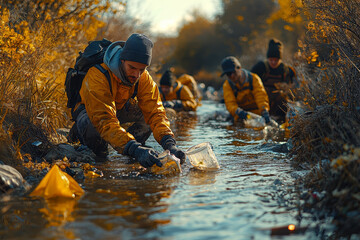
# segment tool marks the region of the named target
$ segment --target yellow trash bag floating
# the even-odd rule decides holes
[[[45,198],[63,197],[74,198],[76,196],[80,196],[85,192],[79,185],[71,176],[64,172],[55,164],[41,181],[34,191],[29,196],[41,196]]]

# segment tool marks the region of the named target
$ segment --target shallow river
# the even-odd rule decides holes
[[[313,228],[310,216],[299,214],[297,196],[289,160],[284,152],[285,140],[280,138],[275,141],[264,131],[235,127],[231,123],[212,118],[216,110],[225,111],[224,105],[205,100],[196,113],[183,115],[181,119],[171,123],[179,146],[185,150],[198,143],[211,142],[220,167],[219,171],[202,171],[194,169],[187,160],[180,175],[168,177],[145,174],[138,170],[139,165],[130,165],[119,155],[113,153],[108,161],[95,166],[105,174],[102,178],[87,178],[80,184],[86,193],[79,199],[58,202],[27,198],[12,199],[8,207],[2,209],[0,239],[173,239],[316,239],[315,231],[294,231],[290,235],[287,226],[293,223],[297,229],[304,227]],[[160,151],[160,147],[151,136],[147,144]]]

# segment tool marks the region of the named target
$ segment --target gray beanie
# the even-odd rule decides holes
[[[142,34],[134,33],[127,40],[120,55],[120,59],[142,63],[150,66],[152,55],[153,42],[146,36]]]

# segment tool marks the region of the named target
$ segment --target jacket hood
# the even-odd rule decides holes
[[[114,75],[123,81],[124,80],[120,70],[121,64],[120,56],[122,51],[123,51],[123,47],[125,43],[124,41],[116,41],[118,42],[113,42],[107,49],[104,55],[104,59],[103,60],[106,65],[107,65]]]

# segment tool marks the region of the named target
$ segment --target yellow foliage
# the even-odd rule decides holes
[[[282,19],[287,22],[291,24],[302,24],[303,20],[301,16],[296,12],[296,9],[304,7],[301,0],[278,0],[279,8],[279,9],[272,14],[270,18],[267,19],[268,24],[270,24],[277,20]]]
[[[288,31],[294,31],[294,28],[289,25],[284,25],[284,29]]]
[[[237,17],[238,22],[239,21],[243,21],[244,19],[244,17],[239,15]]]
[[[100,13],[106,13],[111,7],[109,0],[104,1],[82,0],[61,0],[55,1],[51,0],[27,1],[26,10],[21,9],[25,7],[23,0],[14,0],[0,4],[0,27],[1,31],[0,40],[0,83],[0,100],[1,106],[14,106],[21,113],[25,113],[34,121],[40,121],[42,125],[50,129],[54,129],[60,125],[66,108],[66,97],[64,97],[64,82],[66,71],[70,64],[69,59],[75,59],[79,51],[87,42],[96,38],[98,29],[104,26],[104,22],[96,16]],[[11,12],[3,6],[11,7]]]

